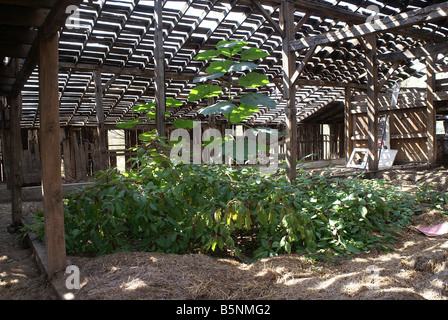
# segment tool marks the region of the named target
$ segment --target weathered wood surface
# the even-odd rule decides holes
[[[57,63],[58,59],[58,36],[48,39],[41,39],[39,45],[39,79],[40,95],[39,106],[41,121],[40,136],[42,176],[42,185],[45,225],[45,230],[48,276],[52,276],[56,272],[64,268],[66,264],[65,239],[62,194],[61,159],[60,152],[59,104],[58,67]]]
[[[445,18],[448,16],[448,3],[444,2],[423,8],[399,14],[395,16],[385,17],[381,19],[375,19],[376,23],[366,23],[344,28],[341,30],[330,32],[290,42],[290,50],[300,50],[318,45],[329,44],[336,42],[362,37],[387,31],[392,31],[396,29],[404,28],[410,26]]]
[[[296,93],[296,87],[292,80],[293,75],[297,68],[296,65],[295,53],[289,50],[289,46],[291,42],[295,38],[294,31],[294,5],[289,2],[282,2],[280,12],[280,26],[284,32],[284,37],[282,40],[282,51],[283,73],[283,95],[287,102],[286,113],[286,128],[287,132],[286,141],[286,160],[288,180],[291,181],[295,180],[297,172],[296,166],[297,162],[297,111],[295,103]]]

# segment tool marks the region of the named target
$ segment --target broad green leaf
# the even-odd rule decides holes
[[[146,111],[153,110],[155,106],[155,102],[148,102],[148,103],[135,106],[132,107],[132,111],[138,112],[142,112]]]
[[[185,129],[187,128],[192,129],[195,125],[195,121],[193,120],[187,120],[178,118],[174,122],[173,120],[173,124],[176,128],[181,129]]]
[[[156,116],[156,113],[154,112],[148,112],[147,115],[148,118],[154,120],[155,120]]]
[[[216,46],[216,47],[221,53],[222,54],[228,57],[231,57],[241,51],[244,46],[248,44],[248,42],[235,40],[236,41],[220,41]]]
[[[222,91],[221,87],[220,87],[216,85],[199,85],[191,90],[189,95],[188,97],[188,101],[197,101],[203,98],[209,98],[213,97],[218,96],[220,95]]]
[[[197,77],[193,79],[193,83],[204,82],[208,80],[215,79],[219,78],[225,74],[224,72],[219,72],[206,76]]]
[[[220,72],[227,72],[227,68],[234,64],[236,62],[228,60],[224,60],[222,61],[214,61],[210,63],[209,67],[207,67],[205,71],[210,74],[214,74]]]
[[[359,210],[362,217],[365,218],[366,218],[367,212],[368,214],[368,209],[364,206],[360,205],[362,206],[359,206]]]
[[[266,107],[270,109],[275,109],[276,107],[276,102],[264,94],[258,93],[250,93],[241,97],[240,101],[245,104],[253,106],[257,106],[261,105]]]
[[[359,254],[360,252],[360,250],[358,248],[351,244],[347,244],[346,247],[347,252],[350,253]]]
[[[140,119],[136,118],[138,119],[131,120],[124,122],[122,122],[115,125],[119,128],[128,129],[134,128],[135,125],[140,122]]]
[[[254,88],[269,84],[269,81],[267,76],[256,72],[251,72],[246,75],[238,79],[238,83],[242,86],[249,88]]]
[[[221,52],[218,50],[206,50],[204,51],[199,53],[194,59],[195,60],[209,60],[211,59],[219,56]]]
[[[229,66],[227,69],[228,72],[234,72],[239,71],[239,72],[243,71],[252,70],[258,67],[259,66],[251,62],[239,62]]]
[[[252,47],[248,49],[243,51],[241,54],[241,59],[246,61],[249,60],[256,60],[269,56],[270,54],[263,50],[256,48]]]
[[[258,111],[260,109],[256,106],[252,106],[244,104],[241,104],[238,108],[232,111],[231,113],[225,114],[225,117],[232,123],[239,123],[246,119],[248,117],[252,115],[253,113]]]
[[[243,47],[248,44],[246,41],[241,40],[237,40],[227,41],[223,40],[219,42],[218,42],[216,46],[217,49],[228,48]]]
[[[215,114],[228,113],[232,112],[233,110],[237,108],[237,106],[230,102],[226,101],[220,101],[214,105],[200,109],[198,113],[205,115]]]
[[[181,107],[183,104],[183,102],[179,100],[169,97],[170,98],[166,98],[166,106],[169,107]]]
[[[153,120],[157,119],[156,118],[156,113],[154,112],[148,112],[147,115],[147,117]],[[165,117],[170,117],[170,113],[169,111],[165,111]]]
[[[139,134],[138,139],[142,141],[148,141],[152,140],[156,137],[157,133],[154,131],[150,131],[148,132],[144,132],[146,133]]]

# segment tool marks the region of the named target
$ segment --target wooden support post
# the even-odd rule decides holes
[[[98,137],[99,141],[99,162],[98,169],[102,171],[107,170],[107,145],[106,136],[107,134],[105,124],[105,119],[103,105],[103,88],[101,78],[101,71],[95,70],[94,72],[95,90],[96,109],[97,129]]]
[[[353,90],[349,87],[345,87],[345,103],[344,110],[345,132],[345,163],[347,164],[351,154],[353,150],[353,143],[351,137],[352,137],[353,129],[353,121],[351,113],[351,103]]]
[[[287,99],[286,118],[286,128],[287,132],[286,141],[286,160],[288,180],[291,181],[295,180],[297,171],[296,167],[297,161],[297,112],[295,104],[296,88],[292,81],[292,77],[297,69],[295,57],[295,52],[289,49],[289,43],[295,39],[294,28],[294,5],[288,1],[282,1],[280,13],[280,25],[284,31],[284,36],[282,44],[282,64],[283,74],[284,98]]]
[[[162,12],[163,0],[154,0],[154,18],[155,22],[154,49],[155,77],[155,92],[156,114],[156,126],[159,136],[166,136],[165,127],[166,92],[165,91],[165,57],[163,45],[164,44],[163,37],[163,29]]]
[[[22,106],[21,100],[21,94],[10,98],[10,148],[9,152],[10,162],[10,178],[12,219],[12,227],[15,228],[21,224],[22,212],[22,147],[21,128],[20,126]]]
[[[435,67],[436,55],[428,55],[425,60],[427,77],[426,83],[427,93],[427,124],[426,122],[427,130],[427,156],[429,164],[435,164],[437,160],[437,152],[436,129],[436,119],[435,96],[436,85],[435,80]]]
[[[367,91],[367,108],[368,134],[368,147],[369,151],[368,162],[368,167],[369,171],[374,171],[378,169],[378,119],[379,115],[378,106],[379,106],[378,99],[378,69],[376,59],[376,53],[377,49],[376,40],[376,34],[365,36],[366,43],[368,47],[366,54],[367,82],[368,86]]]
[[[41,151],[42,185],[45,228],[45,240],[47,263],[47,272],[49,277],[66,266],[66,257],[62,192],[61,162],[60,149],[60,131],[58,85],[58,38],[57,33],[50,38],[44,37],[39,38],[39,100],[40,126]]]

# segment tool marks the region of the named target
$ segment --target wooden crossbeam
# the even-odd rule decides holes
[[[65,11],[68,5],[79,5],[83,0],[59,0],[47,15],[45,15],[45,20],[41,23],[38,34],[35,39],[30,49],[20,70],[17,75],[15,84],[12,87],[9,93],[9,96],[15,96],[21,91],[25,83],[33,71],[38,61],[38,48],[40,39],[48,38],[54,36],[55,36],[70,14]],[[1,18],[0,20],[3,25],[3,21]],[[23,20],[23,17],[19,18]]]
[[[365,85],[353,83],[344,83],[335,81],[317,80],[297,79],[295,82],[296,85],[301,86],[309,86],[324,87],[322,86],[328,87],[332,87],[351,88],[359,90],[366,90],[367,86]]]
[[[3,25],[8,25],[26,27],[40,27],[45,20],[50,10],[46,8],[38,8],[24,7],[13,5],[2,5],[0,13],[0,20]]]
[[[312,57],[315,52],[317,48],[317,46],[312,46],[314,47],[309,48],[305,55],[304,59],[301,61],[300,62],[297,69],[292,76],[292,77],[291,81],[293,85],[296,85],[296,81],[298,80],[304,69],[306,65]]]
[[[378,54],[376,59],[385,62],[394,62],[409,59],[414,59],[426,56],[442,53],[446,53],[448,50],[448,43],[440,43],[436,44],[429,44],[422,47],[412,48],[414,49],[408,49],[404,51],[400,51],[383,54]]]
[[[378,84],[378,89],[381,90],[381,89],[398,68],[400,65],[401,61],[395,61],[392,66],[388,69],[387,73],[386,73]]]
[[[302,16],[301,20],[295,25],[294,30],[295,35],[303,26],[308,20],[311,17],[312,13],[311,11],[307,11],[303,17]]]
[[[0,42],[17,43],[28,45],[31,45],[34,41],[37,35],[37,29],[31,29],[26,27],[8,26],[2,25],[0,28]]]
[[[427,7],[376,20],[375,23],[366,23],[344,28],[340,30],[325,33],[315,36],[293,41],[290,42],[290,50],[300,50],[317,45],[321,45],[333,43],[355,38],[363,37],[367,35],[375,34],[387,31],[391,31],[406,27],[448,17],[448,2],[438,4],[432,5]]]
[[[256,6],[257,8],[262,14],[266,19],[268,22],[274,29],[283,39],[284,36],[284,32],[281,28],[276,21],[274,21],[269,13],[269,12],[266,11],[258,1],[252,0],[251,0],[252,4]]]
[[[26,58],[31,49],[31,45],[19,44],[9,44],[4,43],[0,44],[0,56],[14,57],[19,58]]]
[[[153,70],[142,70],[138,68],[132,68],[128,67],[122,68],[113,66],[103,65],[100,67],[94,64],[82,63],[77,64],[69,62],[60,62],[58,67],[62,70],[70,70],[84,72],[91,72],[94,70],[98,70],[102,73],[106,73],[118,75],[123,75],[136,76],[146,78],[154,78],[155,74]],[[182,74],[171,72],[166,72],[164,76],[168,79],[179,80],[190,80],[197,76],[197,74],[191,73],[182,73]]]

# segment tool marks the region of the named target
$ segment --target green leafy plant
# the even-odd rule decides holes
[[[196,56],[194,60],[210,61],[209,65],[205,70],[209,75],[197,77],[192,81],[199,84],[191,90],[187,100],[192,101],[198,101],[205,98],[210,98],[219,97],[220,101],[199,111],[202,115],[219,114],[224,114],[231,123],[239,123],[258,110],[258,106],[264,106],[272,109],[276,107],[276,102],[263,93],[247,93],[240,96],[232,96],[233,77],[236,73],[243,74],[239,77],[237,82],[239,86],[246,88],[258,88],[270,83],[267,76],[253,71],[259,66],[254,61],[269,56],[269,54],[263,50],[256,48],[242,49],[247,45],[246,41],[221,41],[216,45],[216,49],[203,51]],[[202,83],[210,80],[220,81],[222,86],[217,85],[203,84]],[[224,95],[223,88],[227,88],[227,95]]]
[[[374,249],[388,250],[402,228],[410,223],[410,217],[419,210],[421,203],[416,200],[416,196],[402,192],[380,180],[357,177],[350,179],[333,178],[329,174],[315,175],[299,169],[297,180],[291,183],[287,181],[283,171],[269,176],[260,174],[254,167],[238,168],[215,165],[172,165],[169,159],[161,157],[158,161],[148,152],[140,148],[135,159],[139,166],[125,173],[110,169],[99,174],[94,185],[80,190],[65,200],[65,226],[67,251],[71,254],[99,255],[120,251],[156,251],[168,253],[197,253],[239,256],[243,254],[254,259],[296,252],[302,252],[316,258],[329,258],[338,255],[349,256]],[[32,230],[43,235],[43,224],[35,224]]]
[[[137,105],[132,107],[132,111],[139,114],[146,113],[146,117],[154,121],[156,117],[156,103],[152,101],[148,101],[144,104]],[[141,118],[137,116],[137,118],[125,122],[121,122],[116,125],[118,128],[125,129],[129,129],[134,128],[137,124],[142,123]],[[179,100],[170,97],[166,99],[166,107],[177,108],[183,106],[183,102]],[[169,111],[165,111],[165,117],[170,117],[171,113]]]

